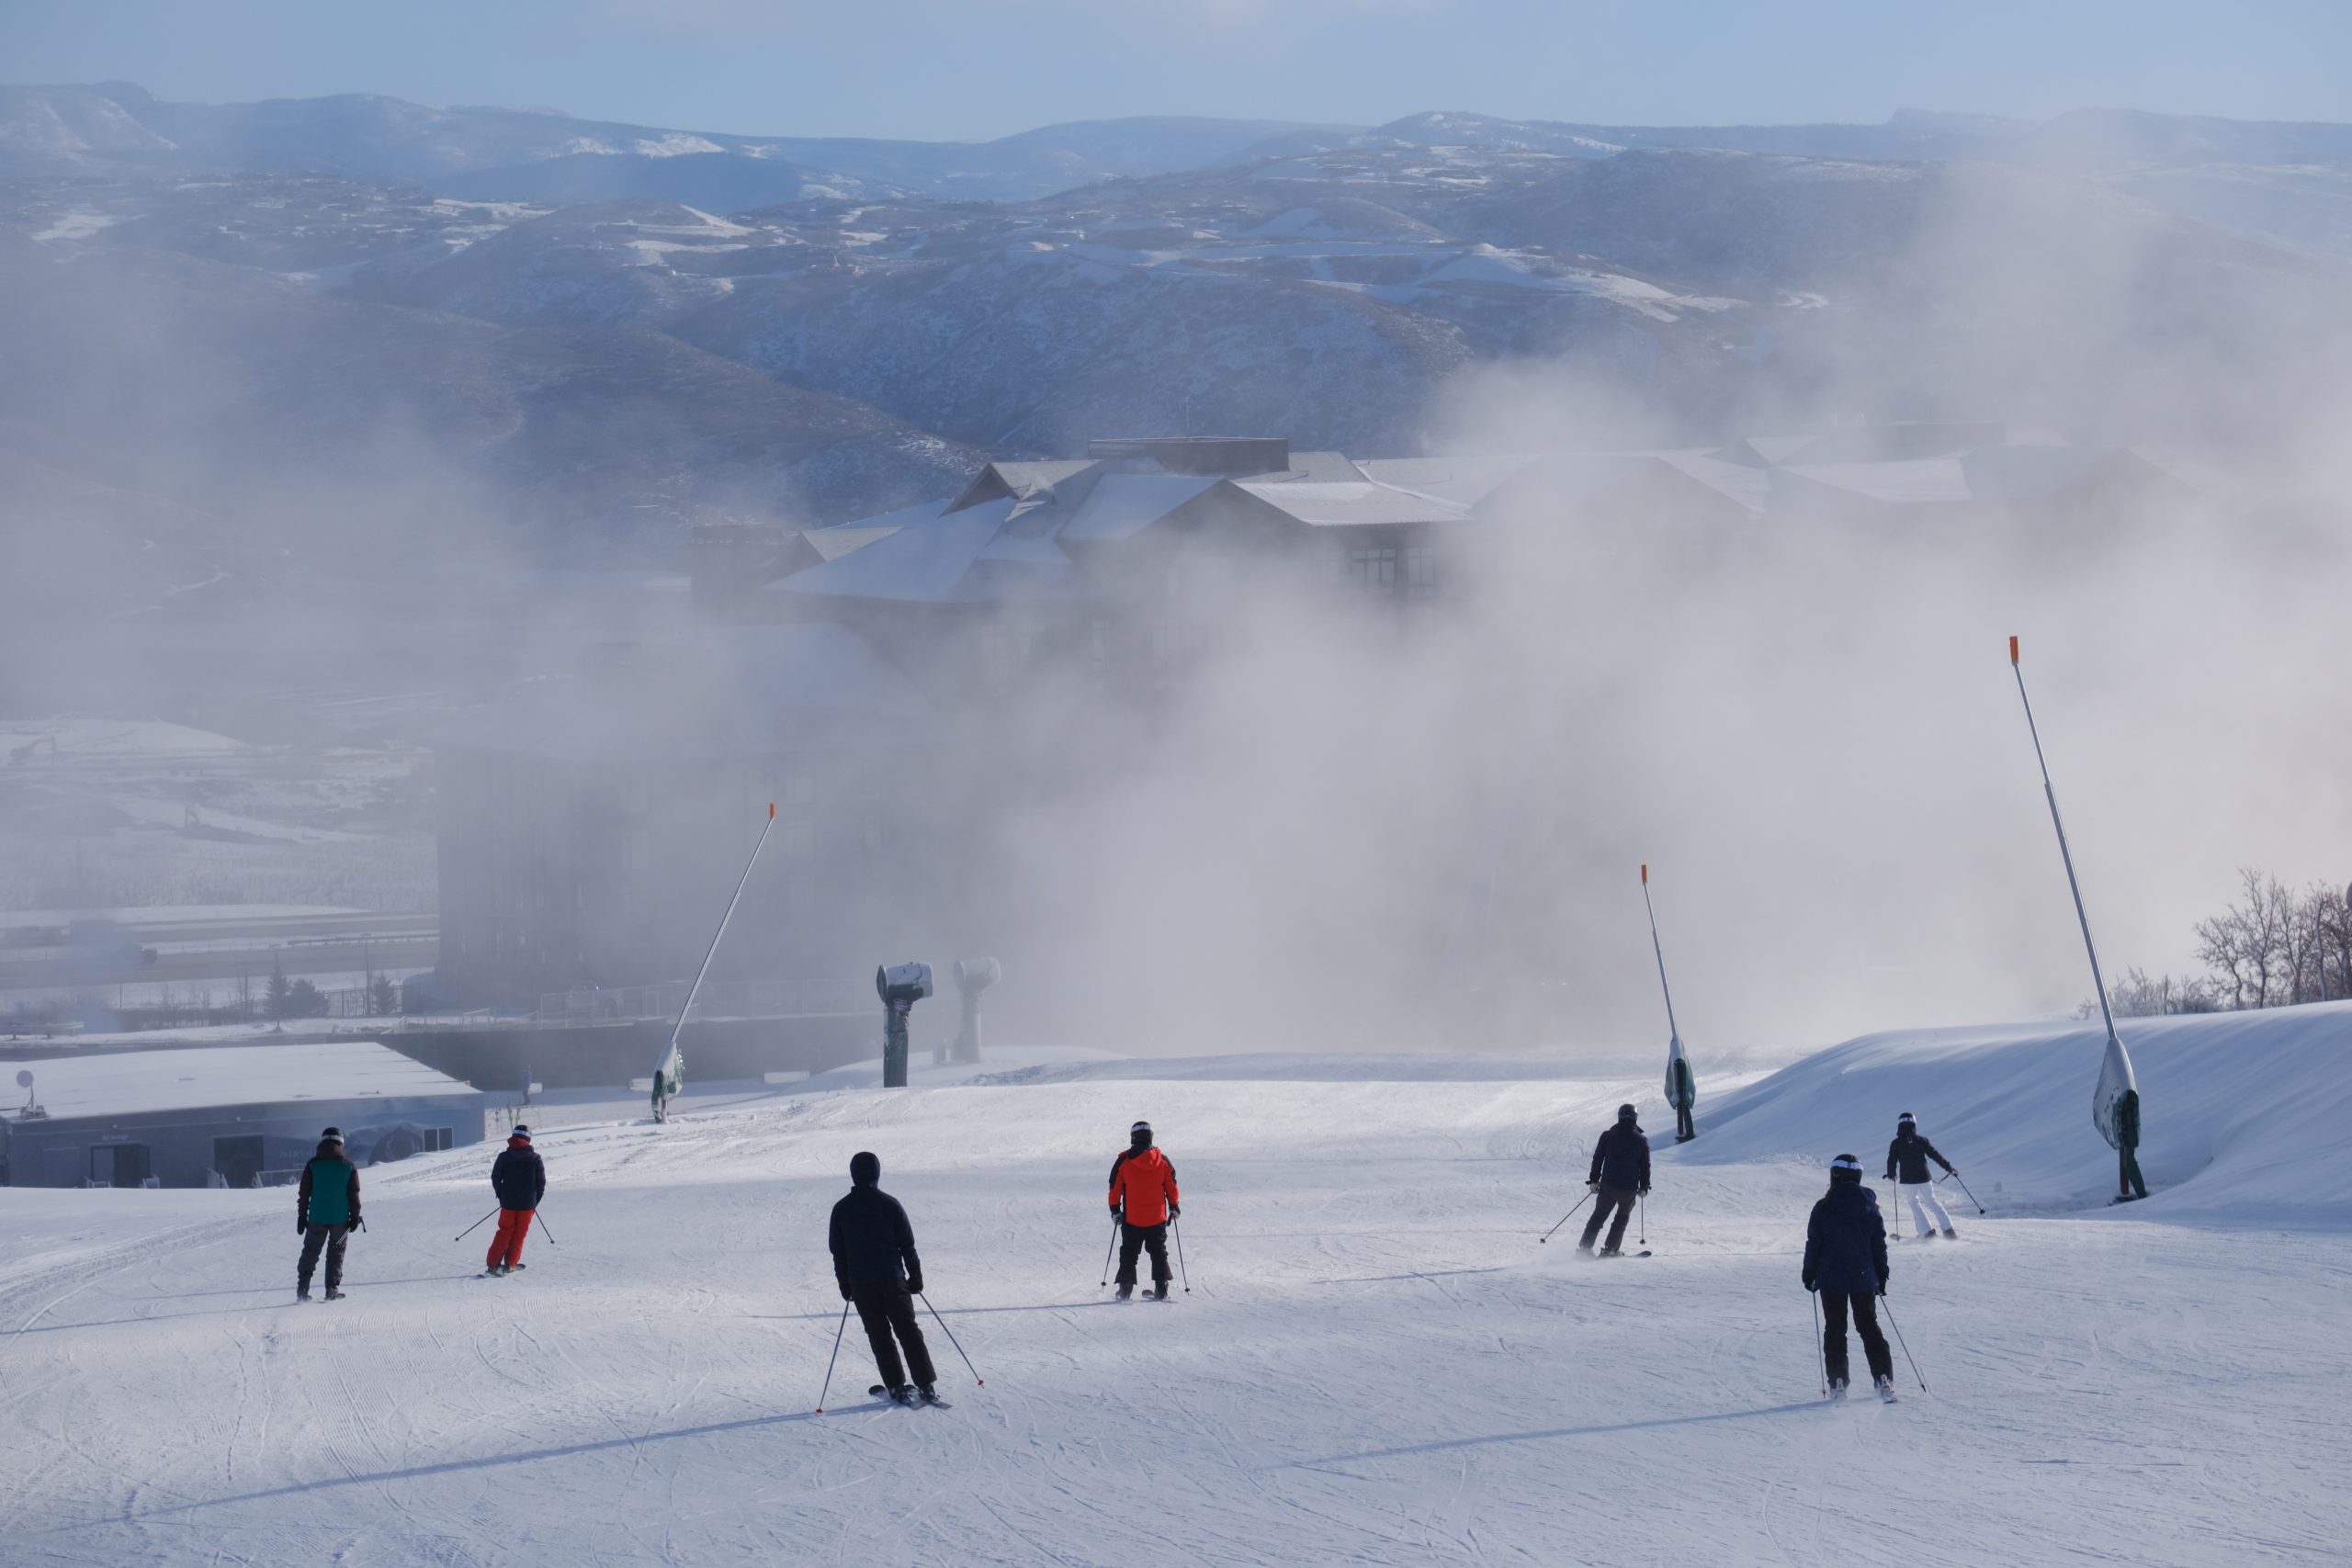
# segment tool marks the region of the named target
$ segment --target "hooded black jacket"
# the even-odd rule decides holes
[[[1812,1210],[1801,1276],[1806,1288],[1849,1295],[1875,1295],[1889,1279],[1889,1263],[1883,1222],[1874,1194],[1858,1180],[1835,1183]]]
[[[838,1201],[831,1212],[829,1240],[837,1282],[845,1296],[856,1286],[908,1281],[910,1291],[920,1291],[922,1270],[908,1217],[899,1202],[873,1185],[860,1183]]]
[[[544,1195],[547,1182],[544,1163],[534,1148],[527,1145],[518,1148],[511,1146],[502,1151],[495,1160],[490,1176],[502,1210],[534,1211]]]
[[[1885,1177],[1907,1184],[1920,1184],[1930,1180],[1927,1161],[1931,1157],[1949,1173],[1954,1167],[1927,1140],[1911,1129],[1898,1134],[1889,1145]]]
[[[1604,1131],[1595,1142],[1589,1179],[1608,1187],[1645,1191],[1650,1184],[1650,1152],[1646,1137],[1635,1122],[1621,1121]]]

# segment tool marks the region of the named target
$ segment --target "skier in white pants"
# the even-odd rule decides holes
[[[1899,1200],[1907,1198],[1917,1226],[1918,1238],[1931,1237],[1939,1229],[1945,1237],[1957,1237],[1951,1220],[1938,1196],[1928,1173],[1928,1161],[1931,1158],[1948,1173],[1956,1174],[1956,1168],[1917,1131],[1915,1116],[1906,1111],[1899,1118],[1896,1135],[1888,1151],[1885,1179],[1898,1182]]]

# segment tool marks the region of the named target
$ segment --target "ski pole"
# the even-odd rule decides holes
[[[1110,1244],[1106,1247],[1106,1255],[1102,1269],[1103,1278],[1101,1282],[1102,1286],[1108,1287],[1112,1256],[1115,1251],[1121,1232],[1121,1223],[1118,1217],[1114,1215]]]
[[[1637,1245],[1646,1246],[1645,1224],[1645,1193],[1637,1194],[1637,1206],[1640,1211],[1640,1223],[1638,1226]]]
[[[1808,1294],[1813,1305],[1814,1327],[1814,1343],[1820,1377],[1822,1397],[1827,1398],[1828,1387],[1826,1366],[1826,1341],[1821,1331],[1818,1292],[1809,1290]]]
[[[1894,1178],[1886,1178],[1890,1187],[1890,1196],[1888,1211],[1886,1217],[1887,1235],[1890,1239],[1900,1239],[1900,1198],[1899,1190]]]
[[[845,1302],[840,1324],[837,1327],[836,1341],[830,1358],[824,1382],[815,1413],[820,1415],[823,1414],[823,1400],[829,1393],[831,1377],[833,1371],[851,1304]]]
[[[1549,1231],[1544,1236],[1539,1238],[1539,1244],[1547,1243],[1552,1235],[1555,1234],[1587,1201],[1590,1201],[1594,1195],[1593,1191],[1589,1190],[1585,1198],[1581,1200]]]
[[[1175,1238],[1181,1274],[1183,1280],[1183,1288],[1186,1293],[1190,1292],[1188,1270],[1185,1267],[1181,1237],[1181,1218],[1171,1221],[1170,1229]]]
[[[935,1320],[950,1340],[952,1346],[956,1348],[959,1356],[966,1360],[967,1368],[975,1378],[976,1386],[984,1386],[985,1380],[980,1378],[967,1353],[963,1351],[962,1348],[938,1311],[928,1300],[925,1294],[922,1299],[926,1307],[932,1311]]]
[[[495,1208],[457,1236],[453,1237],[453,1241],[460,1241],[469,1235],[500,1213],[499,1209]]]
[[[1949,1176],[1960,1185],[1971,1202],[1976,1206],[1981,1215],[1987,1212],[1979,1201],[1975,1200],[1973,1193],[1956,1170],[1948,1173]]]
[[[1911,1354],[1889,1307],[1887,1314],[1889,1324],[1894,1330],[1898,1343],[1903,1348],[1906,1359],[1922,1391],[1926,1393],[1928,1388]],[[1885,1306],[1886,1297],[1882,1293],[1879,1299],[1882,1306]]]
[[[550,1247],[558,1245],[546,1225],[543,1214],[537,1214],[538,1229]]]

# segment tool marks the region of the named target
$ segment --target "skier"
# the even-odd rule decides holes
[[[1152,1262],[1155,1299],[1167,1301],[1171,1276],[1166,1250],[1169,1221],[1181,1215],[1179,1186],[1173,1166],[1155,1145],[1153,1130],[1148,1122],[1138,1121],[1131,1126],[1131,1146],[1117,1156],[1110,1173],[1108,1201],[1112,1215],[1122,1230],[1115,1299],[1129,1300],[1136,1284],[1138,1253],[1148,1249]]]
[[[1638,1195],[1645,1195],[1650,1187],[1650,1152],[1646,1137],[1637,1123],[1635,1108],[1631,1104],[1620,1105],[1615,1124],[1604,1131],[1595,1142],[1587,1187],[1599,1196],[1578,1246],[1579,1252],[1591,1257],[1596,1236],[1613,1212],[1614,1218],[1600,1257],[1607,1258],[1622,1256],[1622,1239]]]
[[[1848,1386],[1847,1320],[1849,1311],[1863,1345],[1876,1390],[1883,1401],[1894,1402],[1891,1351],[1877,1322],[1875,1299],[1884,1294],[1890,1272],[1883,1224],[1874,1194],[1863,1184],[1861,1164],[1854,1155],[1841,1154],[1831,1162],[1828,1190],[1812,1209],[1801,1277],[1806,1291],[1819,1292],[1823,1307],[1825,1371],[1834,1397],[1844,1398]]]
[[[879,1189],[880,1161],[872,1152],[858,1152],[850,1162],[853,1189],[831,1210],[829,1241],[837,1282],[843,1301],[854,1303],[870,1341],[888,1395],[898,1404],[937,1403],[934,1369],[913,1310],[913,1299],[923,1292],[922,1268],[904,1207]]]
[[[2120,1202],[2144,1199],[2148,1194],[2136,1157],[2136,1147],[2140,1131],[2139,1097],[2135,1088],[2126,1089],[2117,1103],[2114,1120],[2120,1168]]]
[[[361,1219],[360,1186],[356,1167],[345,1157],[340,1130],[330,1125],[322,1134],[313,1157],[304,1166],[298,1187],[298,1230],[304,1238],[298,1266],[298,1302],[311,1301],[310,1286],[322,1248],[325,1256],[325,1300],[344,1299],[340,1287],[348,1233]]]
[[[1907,1111],[1899,1116],[1896,1134],[1888,1150],[1884,1179],[1898,1182],[1898,1218],[1902,1211],[1902,1201],[1907,1199],[1921,1240],[1931,1237],[1939,1228],[1946,1238],[1957,1237],[1950,1216],[1937,1195],[1928,1169],[1928,1161],[1931,1158],[1950,1174],[1957,1170],[1927,1138],[1918,1134],[1915,1116]]]
[[[493,1163],[491,1179],[500,1207],[499,1220],[488,1253],[484,1276],[503,1276],[525,1266],[520,1261],[523,1245],[547,1186],[543,1161],[532,1146],[530,1129],[519,1122],[513,1127],[507,1144]]]

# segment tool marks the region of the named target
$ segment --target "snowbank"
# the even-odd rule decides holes
[[[2104,1039],[2103,1026],[2097,1022],[1895,1032],[1865,1036],[1814,1055],[1699,1111],[1700,1139],[1681,1152],[1684,1162],[1725,1163],[1792,1156],[1823,1161],[1840,1150],[1857,1153],[1875,1178],[1899,1111],[1915,1111],[1926,1134],[1960,1167],[1978,1198],[1998,1213],[2101,1206],[2116,1190],[2116,1157],[2090,1123],[2090,1102]],[[2140,1218],[2203,1218],[2337,1226],[2352,1224],[2352,1002],[2247,1012],[2124,1021],[2120,1031],[2133,1058],[2143,1101],[2141,1165],[2153,1191],[2149,1202],[2120,1211]]]

